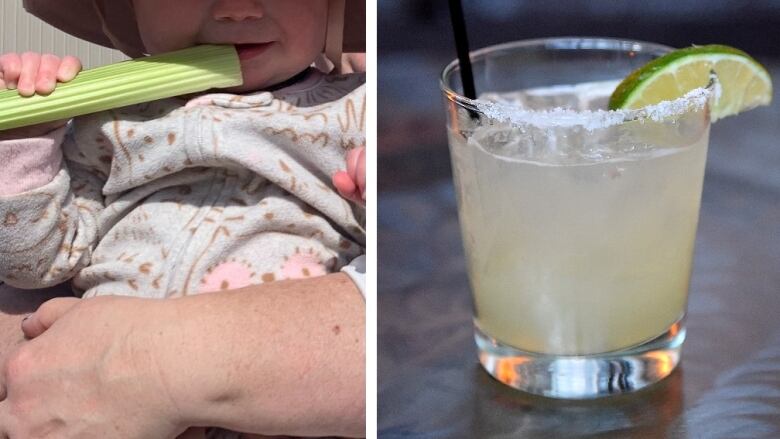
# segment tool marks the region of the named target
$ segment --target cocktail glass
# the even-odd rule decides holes
[[[714,87],[689,93],[685,97],[640,110],[605,111],[611,90],[631,71],[672,49],[652,43],[594,38],[554,38],[507,43],[471,53],[478,101],[463,97],[457,60],[445,67],[441,80],[448,117],[449,143],[463,239],[475,309],[475,334],[481,365],[499,381],[528,392],[558,398],[590,398],[636,390],[663,379],[677,366],[685,333],[684,323],[710,126],[708,99]]]

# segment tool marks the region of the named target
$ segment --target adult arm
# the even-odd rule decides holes
[[[173,437],[189,426],[217,426],[239,431],[262,434],[363,436],[365,417],[365,375],[364,302],[353,282],[343,272],[311,279],[276,282],[232,291],[166,300],[105,297],[70,302],[63,312],[62,301],[47,302],[27,323],[26,331],[44,333],[15,351],[6,368],[8,397],[0,405],[0,423],[12,437],[34,437],[28,433],[46,422],[57,425],[56,437],[98,437],[121,429],[128,438]],[[86,421],[83,416],[86,407],[96,414]],[[79,340],[79,350],[73,350],[72,340]]]
[[[365,324],[364,301],[353,282],[343,273],[313,279],[277,282],[230,292],[188,297],[172,301],[173,321],[179,323],[170,327],[172,339],[180,341],[173,345],[151,334],[158,342],[164,371],[188,370],[188,373],[170,373],[165,377],[178,407],[192,425],[215,426],[246,432],[309,436],[363,436],[365,419]]]

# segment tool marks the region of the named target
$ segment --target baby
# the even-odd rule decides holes
[[[112,23],[124,20],[135,30],[145,53],[154,54],[202,44],[236,44],[244,81],[241,86],[204,94],[166,99],[78,117],[65,126],[65,121],[0,132],[0,280],[20,288],[42,288],[70,280],[74,290],[83,297],[119,295],[165,298],[236,288],[276,280],[324,275],[340,269],[364,253],[365,133],[365,75],[324,74],[311,67],[333,43],[333,0],[182,0],[174,2],[114,0],[94,2],[112,45],[128,53],[139,49],[129,40],[110,33]],[[67,82],[78,74],[81,65],[76,58],[27,53],[3,55],[0,59],[0,88],[16,88],[21,95],[50,94],[58,81]],[[76,8],[86,2],[65,1],[49,8]],[[49,21],[68,31],[66,18]],[[25,3],[31,12],[36,3],[30,0]],[[209,437],[228,437],[225,431]]]

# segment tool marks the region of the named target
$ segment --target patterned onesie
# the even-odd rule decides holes
[[[73,290],[84,296],[125,295],[148,297],[173,297],[334,272],[365,251],[364,210],[340,197],[330,183],[330,175],[345,167],[346,150],[365,144],[365,75],[324,75],[312,69],[298,84],[273,92],[257,92],[245,95],[207,94],[190,100],[178,97],[83,116],[45,138],[0,141],[0,157],[20,175],[29,176],[26,187],[9,191],[9,180],[0,194],[0,280],[20,288],[42,288],[72,279]]]

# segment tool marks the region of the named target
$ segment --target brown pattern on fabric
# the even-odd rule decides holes
[[[113,128],[116,142],[116,146],[118,147],[125,157],[131,172],[132,172],[132,159],[129,151],[127,147],[124,143],[122,139],[120,128],[120,122],[115,114],[114,115]]]
[[[341,231],[362,232],[360,209],[337,195],[328,178],[337,170],[345,168],[343,146],[364,143],[365,94],[361,78],[324,78],[310,90],[236,95],[222,93],[197,97],[183,107],[180,99],[163,100],[77,118],[62,152],[69,169],[80,169],[83,174],[73,173],[70,188],[64,178],[31,193],[23,214],[0,203],[0,230],[37,227],[36,242],[14,243],[13,251],[36,259],[34,263],[19,261],[11,269],[46,274],[48,283],[73,277],[73,286],[87,297],[105,294],[126,294],[150,297],[178,296],[298,277],[310,277],[337,270],[364,250]],[[0,269],[0,279],[20,276]],[[0,258],[11,248],[0,242]]]
[[[183,288],[182,295],[187,295],[189,291],[192,278],[195,270],[198,266],[201,259],[206,255],[208,251],[210,246],[214,245],[216,240],[218,239],[220,235],[224,235],[226,237],[230,237],[230,233],[228,229],[224,226],[220,226],[213,232],[208,244],[203,251],[201,251],[195,259],[188,271],[187,276],[183,284]]]
[[[5,217],[4,222],[3,220],[3,225],[7,227],[8,226],[16,225],[18,223],[18,219],[14,212],[8,212]]]
[[[252,263],[242,258],[231,257],[231,258],[221,260],[208,268],[201,280],[198,291],[200,293],[206,292],[240,288],[254,284],[261,283],[261,280],[257,278],[257,273],[254,271]]]
[[[264,132],[273,136],[284,136],[290,139],[291,141],[296,143],[302,140],[308,140],[311,144],[321,140],[323,147],[326,146],[330,138],[326,133],[322,132],[316,134],[304,133],[300,133],[291,128],[277,129],[271,127],[263,128],[263,132]]]
[[[344,110],[344,116],[342,119],[341,115],[337,115],[337,119],[342,132],[348,132],[353,126],[359,127],[360,130],[364,129],[365,107],[365,100],[363,100],[360,110],[356,110],[354,102],[352,99],[347,99]]]

